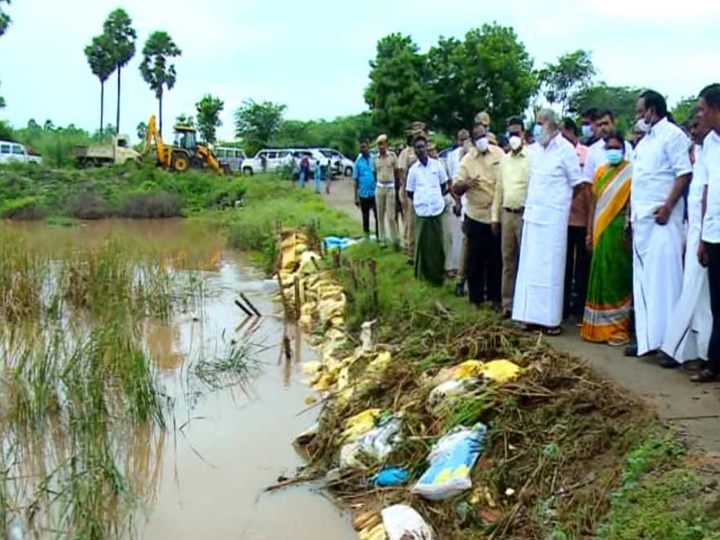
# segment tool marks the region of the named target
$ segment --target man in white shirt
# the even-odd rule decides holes
[[[523,323],[528,330],[539,326],[549,335],[559,335],[562,318],[565,264],[567,244],[567,231],[573,192],[588,188],[581,172],[575,149],[560,133],[558,116],[550,109],[542,113],[543,130],[539,135],[539,147],[530,156],[530,178],[523,216],[523,225],[518,272],[513,303],[512,319]]]
[[[707,267],[711,309],[713,319],[712,328],[708,350],[706,368],[691,379],[696,382],[712,382],[720,380],[720,84],[711,84],[701,91],[698,103],[700,124],[710,131],[703,142],[702,158],[707,176],[707,187],[704,195],[705,211],[701,236],[702,240],[698,249],[698,257],[702,265]]]
[[[635,344],[626,349],[627,356],[641,356],[657,352],[662,345],[668,325],[673,318],[675,306],[680,297],[683,277],[683,254],[685,230],[683,221],[684,205],[682,199],[683,191],[691,176],[692,166],[689,155],[690,141],[683,131],[667,119],[667,106],[664,97],[655,91],[649,90],[642,93],[637,104],[637,114],[642,127],[648,127],[647,134],[638,144],[635,150],[631,196],[631,222],[633,242],[633,293],[635,313]]]
[[[448,178],[444,167],[439,161],[428,156],[428,139],[423,133],[415,137],[413,143],[414,153],[418,160],[409,168],[406,187],[407,196],[412,203],[416,218],[415,277],[440,287],[444,281],[445,256],[443,246],[442,216],[445,208],[445,195],[447,191]]]
[[[613,112],[608,109],[598,111],[595,126],[596,133],[599,139],[589,146],[587,150],[587,155],[583,171],[584,175],[591,184],[594,181],[597,170],[602,166],[608,164],[605,148],[605,137],[617,132],[616,121]],[[631,142],[625,141],[625,155],[628,160],[632,161],[633,155],[633,148]]]
[[[664,354],[659,366],[666,368],[675,368],[686,362],[699,359],[706,360],[712,324],[707,269],[700,264],[697,254],[701,238],[703,195],[707,187],[707,170],[703,161],[702,150],[703,141],[709,132],[707,127],[700,125],[698,111],[693,110],[689,130],[695,142],[694,153],[693,174],[687,199],[688,209],[688,231],[685,251],[682,293],[675,307],[673,324],[668,326],[661,350]]]

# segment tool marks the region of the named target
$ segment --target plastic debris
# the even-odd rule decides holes
[[[428,457],[429,468],[412,488],[412,493],[434,501],[445,500],[472,488],[470,473],[477,459],[482,452],[487,429],[483,424],[479,423],[471,428],[459,427],[449,432],[436,443]]]
[[[384,527],[388,540],[435,540],[435,534],[419,513],[409,506],[404,504],[396,504],[382,510],[381,514]]]
[[[384,468],[373,477],[373,482],[380,487],[391,487],[405,484],[410,478],[410,474],[407,469],[399,467],[392,467],[390,468]]]

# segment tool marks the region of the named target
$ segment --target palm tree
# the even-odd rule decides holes
[[[113,68],[117,70],[117,91],[116,132],[119,133],[120,127],[121,79],[121,71],[135,55],[137,34],[132,25],[132,21],[126,11],[122,9],[117,9],[110,13],[103,26],[104,30],[104,34],[110,42],[110,49],[113,54]]]
[[[103,131],[104,121],[104,85],[114,70],[115,68],[113,53],[110,48],[111,44],[106,35],[103,35],[93,37],[91,44],[87,46],[84,51],[89,65],[92,72],[99,80],[101,85],[100,102],[100,135]]]
[[[10,0],[0,0],[0,36],[4,35],[4,34],[10,26],[11,20],[10,16],[6,13],[3,10],[2,4],[10,5]]]
[[[182,52],[166,31],[156,31],[149,36],[143,48],[143,60],[140,66],[140,71],[143,78],[154,92],[158,102],[159,131],[162,136],[162,101],[165,90],[170,90],[174,87],[176,80],[176,74],[175,65],[167,60],[181,56]]]

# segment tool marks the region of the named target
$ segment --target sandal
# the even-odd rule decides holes
[[[720,375],[714,372],[707,369],[704,369],[699,373],[691,377],[690,379],[692,382],[701,383],[716,382],[720,381]]]
[[[629,338],[625,337],[614,337],[607,341],[608,346],[616,348],[623,347],[629,344]]]
[[[547,327],[543,328],[543,333],[547,336],[557,336],[561,334],[562,332],[562,327],[558,326],[554,327]]]

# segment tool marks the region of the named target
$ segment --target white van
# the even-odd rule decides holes
[[[19,143],[12,141],[0,141],[0,164],[5,164],[13,162],[28,163],[41,163],[43,159],[39,155],[29,152],[25,146]]]
[[[227,147],[215,147],[213,151],[217,159],[222,162],[228,164],[233,172],[240,172],[244,160],[247,159],[245,152],[241,148]]]

